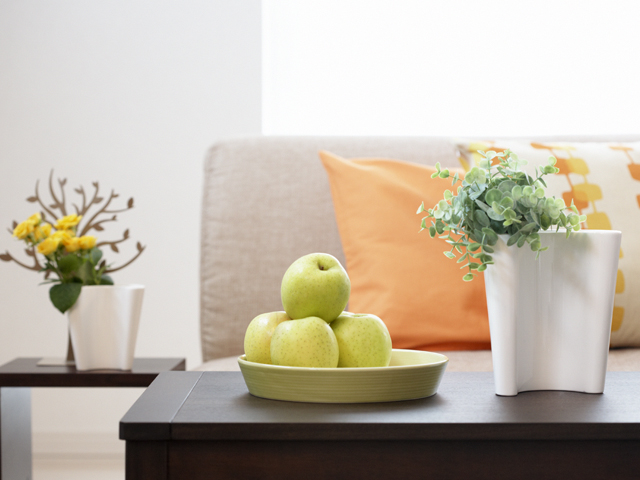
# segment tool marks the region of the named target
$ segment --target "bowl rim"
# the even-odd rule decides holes
[[[301,372],[343,372],[348,373],[368,371],[369,372],[379,372],[409,369],[418,369],[428,367],[430,368],[446,364],[449,360],[447,356],[441,353],[424,350],[404,349],[392,349],[393,352],[416,352],[433,354],[442,357],[438,360],[433,362],[408,365],[392,365],[384,367],[342,367],[330,368],[308,367],[285,366],[253,362],[246,360],[246,354],[240,355],[237,360],[240,366],[244,366],[256,368],[261,368],[274,371]]]

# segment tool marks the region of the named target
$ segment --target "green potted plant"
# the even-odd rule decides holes
[[[422,229],[446,241],[450,247],[444,254],[462,264],[461,268],[466,270],[462,280],[471,281],[479,273],[484,272],[491,337],[496,393],[500,395],[516,395],[519,391],[547,389],[570,390],[598,393],[603,392],[621,235],[615,231],[582,230],[581,225],[586,219],[572,203],[568,208],[563,200],[547,195],[544,177],[558,172],[555,157],[549,157],[548,164],[534,169],[532,176],[523,169],[528,163],[507,149],[501,153],[479,151],[483,159],[464,176],[437,167],[433,177],[452,178],[452,185],[460,184],[455,193],[448,189],[439,203],[428,210],[422,204],[417,213],[427,212],[422,221]]]
[[[31,265],[19,260],[8,252],[0,255],[0,260],[14,262],[21,266],[44,274],[44,284],[50,284],[49,297],[54,306],[62,313],[67,313],[69,319],[70,337],[66,363],[75,363],[79,370],[110,368],[126,370],[131,368],[143,293],[142,285],[115,285],[109,274],[125,267],[137,259],[145,248],[138,242],[137,252],[130,260],[119,266],[107,264],[100,247],[107,246],[115,253],[119,252],[118,245],[129,238],[129,230],[125,230],[121,239],[99,242],[96,236],[88,234],[104,231],[104,223],[116,221],[117,214],[133,208],[133,198],[129,199],[125,208],[114,209],[109,205],[119,195],[112,191],[108,198],[101,196],[98,183],[93,183],[94,191],[89,196],[82,186],[75,190],[81,197],[80,207],[75,205],[75,213],[68,213],[64,188],[67,179],[58,179],[59,192],[54,191],[52,173],[49,182],[51,200],[46,201],[39,195],[37,183],[35,194],[27,199],[30,203],[38,203],[41,210],[20,223],[14,222],[10,231],[13,236],[24,243],[26,255],[31,258]]]

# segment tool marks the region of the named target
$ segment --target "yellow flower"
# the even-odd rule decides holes
[[[34,230],[34,237],[36,241],[36,242],[44,239],[48,237],[51,233],[52,227],[51,225],[47,223],[43,223]]]
[[[76,237],[72,237],[70,236],[63,239],[62,238],[62,243],[64,246],[67,252],[71,253],[76,251],[82,248],[80,242],[80,238]]]
[[[79,241],[80,248],[84,250],[88,250],[96,246],[96,237],[92,236],[83,236],[78,239]]]
[[[28,218],[27,221],[32,223],[34,226],[39,224],[41,221],[42,220],[41,215],[40,213],[35,213]]]
[[[67,230],[56,230],[51,236],[51,238],[53,238],[59,241],[62,241],[69,238],[75,237],[75,235],[73,231]]]
[[[82,217],[75,214],[71,214],[57,220],[55,228],[59,230],[65,230],[70,229],[76,226],[80,221]]]
[[[17,237],[18,239],[23,240],[30,234],[34,231],[34,225],[31,221],[27,220],[17,225],[13,232],[13,236]]]
[[[49,255],[55,252],[59,245],[60,241],[52,236],[47,238],[40,243],[39,243],[37,248],[39,253],[45,255]]]

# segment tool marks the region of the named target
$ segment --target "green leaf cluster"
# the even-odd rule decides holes
[[[432,208],[426,209],[423,202],[417,213],[428,213],[422,220],[421,231],[427,229],[432,238],[437,236],[450,244],[450,250],[443,252],[448,257],[462,264],[461,269],[468,269],[462,280],[471,281],[477,273],[485,270],[493,261],[492,255],[499,235],[508,235],[507,245],[523,246],[527,243],[538,255],[547,248],[542,247],[538,231],[565,228],[567,237],[574,231],[580,230],[580,223],[586,221],[586,216],[580,215],[575,205],[566,206],[564,200],[546,196],[544,176],[558,173],[556,158],[550,155],[547,166],[535,169],[535,178],[520,169],[528,163],[509,150],[500,153],[478,151],[483,159],[465,175],[464,179],[460,179],[457,173],[453,175],[438,163],[432,178],[452,178],[452,186],[460,183],[455,194],[450,190],[446,190],[442,199]]]
[[[46,262],[42,271],[48,271],[54,273],[59,277],[44,283],[55,283],[48,292],[53,305],[63,314],[74,305],[80,294],[82,285],[113,285],[113,279],[104,273],[107,268],[106,262],[102,260],[102,252],[99,248],[95,247],[88,250],[80,250],[71,253],[65,252],[64,248],[60,248],[50,255],[46,256]]]

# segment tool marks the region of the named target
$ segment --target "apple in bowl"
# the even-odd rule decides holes
[[[331,327],[321,318],[312,316],[307,318],[293,320],[281,323],[276,328],[272,337],[270,351],[272,363],[275,365],[301,367],[326,368],[334,368],[338,366],[339,353],[337,339]]]
[[[274,312],[266,313],[257,316],[251,321],[246,331],[244,341],[244,349],[247,360],[253,362],[268,364],[272,364],[270,351],[272,336],[277,326],[283,322],[291,320],[289,316],[283,311],[278,311]]]
[[[281,285],[281,297],[283,308],[292,320],[312,317],[318,317],[329,323],[336,319],[345,308],[349,300],[351,285],[346,270],[334,256],[324,253],[312,253],[299,258],[291,264],[284,274]]]
[[[383,321],[374,314],[361,314],[344,312],[330,324],[338,342],[339,354],[338,367],[346,368],[367,367],[385,367],[389,365],[392,352],[392,344],[389,332]]]

